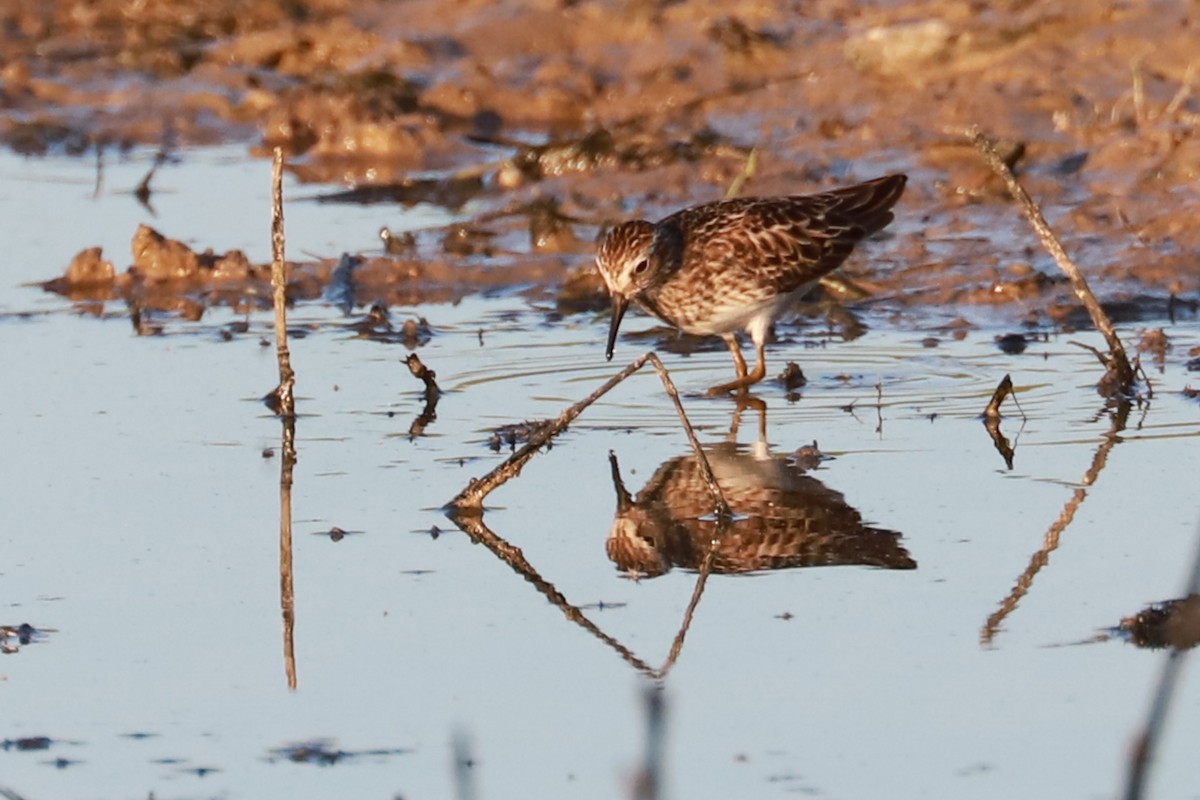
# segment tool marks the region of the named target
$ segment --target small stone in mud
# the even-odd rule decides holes
[[[954,45],[953,30],[944,20],[929,20],[918,22],[909,22],[888,26],[875,27],[862,34],[850,37],[845,43],[845,53],[849,61],[860,70],[887,75],[903,75],[919,67],[948,59]]]
[[[200,260],[196,253],[180,241],[169,239],[148,226],[140,224],[132,240],[133,267],[144,277],[153,281],[161,281],[190,278],[197,274],[200,268]]]
[[[807,384],[807,380],[798,364],[794,362],[787,362],[786,366],[783,372],[777,377],[790,392]]]
[[[383,242],[385,252],[391,254],[408,254],[416,249],[416,237],[410,230],[395,235],[387,226],[380,228],[379,237]]]
[[[535,252],[573,252],[579,248],[579,241],[571,225],[574,220],[560,211],[558,201],[552,197],[533,202],[528,206],[531,246]]]
[[[792,455],[789,460],[798,467],[805,470],[817,469],[823,461],[831,459],[830,457],[822,453],[819,449],[818,443],[814,440],[810,445],[804,445],[798,448]]]
[[[403,343],[410,349],[426,344],[432,336],[432,329],[425,317],[405,319],[400,332],[403,337]]]
[[[64,277],[67,283],[74,286],[83,285],[104,285],[111,284],[115,277],[115,268],[113,263],[102,258],[102,247],[92,247],[82,251],[75,256],[68,267]]]
[[[1012,355],[1023,353],[1026,349],[1028,345],[1028,340],[1024,334],[1014,333],[1001,336],[995,337],[995,343],[1002,352]]]
[[[1149,606],[1137,614],[1121,620],[1118,629],[1130,642],[1139,647],[1154,649],[1168,647],[1178,650],[1190,649],[1200,643],[1200,595],[1190,595],[1184,598],[1166,601]]]
[[[1165,358],[1166,351],[1170,348],[1169,340],[1162,328],[1143,332],[1139,340],[1137,348],[1139,352],[1147,352],[1154,356],[1158,360]]]
[[[450,226],[443,240],[443,249],[448,253],[463,256],[480,254],[486,256],[491,256],[494,252],[490,242],[494,236],[493,232],[463,224],[456,224]]]
[[[362,530],[346,530],[334,525],[327,531],[316,531],[313,535],[325,537],[336,543],[341,541],[348,536],[363,534]]]
[[[381,303],[374,303],[365,317],[353,323],[351,327],[359,337],[381,342],[402,344],[411,350],[428,343],[432,336],[432,328],[424,317],[406,319],[398,329],[392,324],[387,307]]]

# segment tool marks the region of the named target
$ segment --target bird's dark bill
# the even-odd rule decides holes
[[[628,300],[619,294],[613,293],[612,298],[612,313],[606,351],[605,355],[607,360],[611,360],[612,358],[619,326],[628,305]]]

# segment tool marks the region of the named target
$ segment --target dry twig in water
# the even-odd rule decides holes
[[[283,161],[282,149],[276,146],[274,153],[272,180],[272,277],[277,357],[280,383],[268,397],[269,404],[278,415],[285,418],[295,418],[294,389],[294,372],[290,364],[290,354],[287,338],[286,309],[286,286],[285,239],[283,219],[282,183]]]
[[[436,382],[436,373],[423,364],[418,355],[414,353],[406,357],[406,363],[413,375],[425,384],[425,400],[435,399],[442,393]]]
[[[481,479],[474,479],[445,507],[452,518],[482,514],[482,503],[489,493],[518,474],[537,451],[562,431],[589,406],[648,362],[654,366],[675,406],[686,434],[697,456],[705,482],[712,497],[716,514],[723,519],[732,517],[732,513],[717,483],[705,454],[684,410],[677,391],[664,365],[652,351],[640,357],[590,395],[567,409],[551,424],[531,435],[528,443]]]
[[[1104,337],[1109,347],[1109,355],[1096,353],[1106,368],[1106,374],[1099,384],[1101,392],[1107,396],[1120,395],[1131,396],[1135,373],[1111,321],[1090,289],[1083,274],[1069,257],[1049,226],[1037,205],[1024,190],[1009,167],[1002,159],[993,143],[976,128],[972,128],[967,134],[988,165],[1004,180],[1009,191],[1018,202],[1024,214],[1035,230],[1043,245],[1070,280],[1076,295],[1089,313],[1094,324]]]
[[[989,434],[995,447],[1005,461],[1007,468],[1011,470],[1014,462],[1015,448],[1002,433],[1000,429],[1001,414],[1000,407],[1005,399],[1011,396],[1024,421],[1025,415],[1017,401],[1010,375],[1006,374],[997,387],[990,401],[983,414],[985,427]]]
[[[1016,396],[1013,392],[1013,386],[1010,375],[1006,374],[997,387],[992,397],[983,414],[986,419],[999,419],[1001,415],[1000,412],[1000,406],[1007,397],[1011,395],[1015,404],[1016,402]],[[1018,410],[1020,410],[1019,403],[1017,403]]]
[[[436,382],[436,373],[424,365],[415,353],[407,356],[406,363],[412,374],[424,383],[424,407],[421,413],[413,422],[409,430],[410,441],[423,435],[426,427],[436,419],[436,407],[441,391]]]
[[[294,644],[295,606],[292,536],[292,498],[293,472],[296,461],[295,434],[294,373],[290,364],[286,322],[286,273],[282,191],[283,157],[281,147],[274,150],[272,178],[272,277],[277,355],[280,383],[264,400],[283,421],[280,485],[280,597],[283,626],[285,672],[289,688],[294,690],[298,684]]]

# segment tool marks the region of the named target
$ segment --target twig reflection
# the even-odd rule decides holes
[[[549,425],[531,435],[527,444],[481,479],[473,479],[446,507],[448,513],[458,516],[469,513],[482,514],[483,501],[490,492],[517,476],[528,461],[555,436],[560,433],[591,404],[648,363],[653,365],[677,411],[682,426],[699,460],[716,514],[721,517],[729,516],[730,510],[709,468],[700,444],[683,408],[678,392],[665,367],[654,352],[649,352],[640,357],[588,396],[570,407]]]
[[[292,492],[294,467],[296,462],[295,437],[295,417],[283,417],[281,473],[280,478],[280,598],[283,628],[284,661],[288,687],[294,690],[298,684],[294,643],[295,611],[295,596],[293,562],[292,511]]]
[[[991,643],[1003,622],[1029,590],[1037,573],[1049,560],[1050,554],[1057,549],[1061,535],[1071,523],[1076,512],[1087,496],[1087,490],[1098,478],[1106,464],[1109,453],[1120,440],[1120,433],[1125,429],[1132,406],[1130,402],[1126,401],[1117,404],[1112,412],[1110,427],[1081,483],[1064,506],[1058,517],[1046,532],[1042,547],[1033,555],[1027,568],[1018,578],[1009,595],[1001,601],[999,609],[988,617],[981,633],[981,643],[986,645]]]
[[[479,514],[460,514],[452,511],[447,513],[452,522],[470,537],[472,541],[485,547],[537,589],[544,596],[564,613],[567,619],[579,625],[616,652],[630,665],[652,679],[662,678],[666,671],[657,670],[641,659],[616,639],[603,631],[577,607],[568,602],[566,598],[527,561],[521,549],[492,532]]]
[[[705,449],[709,457],[702,462],[694,453],[664,462],[635,500],[624,487],[615,455],[610,454],[610,466],[617,498],[617,514],[605,546],[613,562],[637,578],[660,575],[675,566],[696,570],[697,577],[690,599],[663,665],[655,668],[589,619],[528,562],[521,550],[493,532],[479,513],[448,511],[449,518],[476,543],[483,545],[528,581],[566,616],[615,651],[622,659],[651,679],[663,680],[677,662],[711,574],[806,566],[857,564],[894,569],[914,569],[917,564],[900,544],[900,534],[866,525],[857,511],[846,503],[842,495],[808,475],[799,466],[764,453],[760,447],[754,454],[730,442]],[[709,465],[733,512],[730,516],[714,515],[702,465]]]

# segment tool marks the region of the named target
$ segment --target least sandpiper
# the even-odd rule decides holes
[[[857,242],[885,227],[894,218],[890,210],[903,192],[907,177],[899,173],[829,192],[804,196],[734,199],[686,208],[656,223],[640,220],[624,222],[607,233],[597,254],[597,264],[612,298],[612,316],[605,355],[610,361],[622,318],[630,301],[672,326],[690,334],[723,336],[735,361],[737,379],[709,389],[710,396],[748,388],[765,376],[765,343],[772,323],[819,279],[842,264]],[[749,373],[734,332],[740,329],[748,331],[757,351],[757,364]]]

